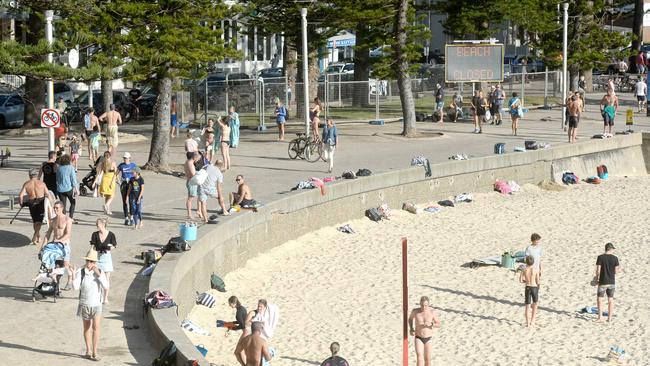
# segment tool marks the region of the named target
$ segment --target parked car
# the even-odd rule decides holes
[[[20,127],[23,125],[25,104],[23,99],[19,93],[15,92],[12,93],[0,94],[0,128]]]
[[[82,122],[83,116],[86,112],[89,106],[88,100],[89,94],[87,91],[80,95],[77,101],[68,105],[68,120],[72,123]],[[130,116],[130,103],[127,89],[123,89],[119,90],[113,90],[113,102],[114,103],[124,122],[128,120]],[[95,115],[99,116],[104,113],[103,100],[101,90],[93,90],[93,102],[92,106],[95,112]]]
[[[71,87],[67,83],[63,82],[54,82],[54,99],[55,103],[61,96],[67,104],[73,103],[75,99],[73,91]],[[25,91],[25,86],[23,83],[18,89],[18,94],[24,95]],[[45,90],[45,94],[47,95],[47,90]]]
[[[258,76],[262,78],[262,79],[271,78],[279,78],[284,77],[285,73],[285,72],[284,68],[280,67],[275,67],[277,68],[269,68],[259,71]]]

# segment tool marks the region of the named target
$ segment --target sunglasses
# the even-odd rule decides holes
[[[236,178],[238,179],[236,179],[234,180],[238,182],[242,180],[240,178]]]

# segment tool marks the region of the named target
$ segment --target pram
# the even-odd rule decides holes
[[[101,158],[100,156],[95,162],[94,166],[89,164],[90,171],[86,175],[81,181],[79,189],[79,193],[82,197],[88,195],[88,192],[94,190],[93,184],[96,178],[97,172],[97,167]]]
[[[57,297],[60,297],[60,287],[59,289],[60,280],[65,270],[63,258],[65,254],[63,244],[59,243],[47,243],[40,251],[38,256],[41,261],[39,272],[34,279],[34,286],[32,292],[32,301],[36,302],[36,293],[40,294],[44,300],[48,296],[52,296],[55,303]]]

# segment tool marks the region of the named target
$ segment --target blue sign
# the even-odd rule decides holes
[[[356,42],[356,38],[349,38],[351,39],[333,40],[335,41],[329,40],[326,47],[330,48],[342,47],[351,46],[355,46]]]

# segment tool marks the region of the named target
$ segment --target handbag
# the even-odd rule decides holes
[[[205,169],[201,169],[196,172],[196,174],[189,180],[190,184],[195,185],[202,185],[205,181],[207,178],[208,174],[206,170]]]
[[[488,110],[486,110],[485,113],[485,120],[490,120],[492,116],[491,117],[491,112]]]

